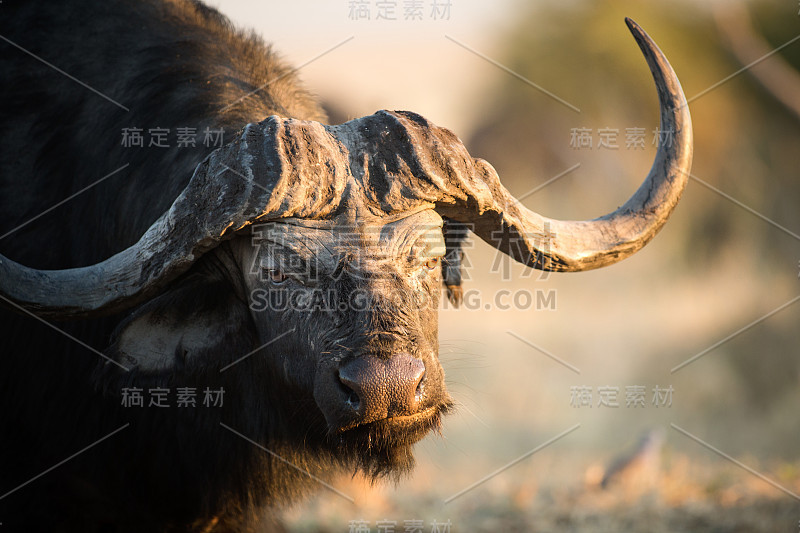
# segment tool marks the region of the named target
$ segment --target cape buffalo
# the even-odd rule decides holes
[[[236,29],[218,12],[191,0],[9,2],[0,5],[1,140],[0,149],[0,316],[3,326],[0,363],[0,522],[4,531],[242,531],[268,527],[270,510],[350,469],[375,477],[401,474],[412,466],[411,446],[439,423],[451,405],[438,359],[437,310],[442,282],[458,300],[460,239],[467,224],[477,236],[526,265],[549,271],[580,271],[609,265],[636,252],[656,234],[676,205],[687,180],[692,151],[690,116],[678,80],[661,52],[637,24],[627,22],[652,71],[661,102],[661,129],[674,132],[674,143],[660,146],[648,178],[623,207],[592,221],[559,221],[526,210],[500,183],[490,163],[470,156],[456,135],[411,112],[384,111],[339,125],[328,125],[318,102],[259,38]]]

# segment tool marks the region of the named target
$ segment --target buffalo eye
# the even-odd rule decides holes
[[[424,264],[425,268],[429,270],[433,270],[438,266],[440,262],[440,258],[436,257],[437,258],[432,258],[427,260]]]
[[[277,285],[285,282],[288,278],[284,273],[277,269],[265,269],[264,271],[266,276],[272,283]]]

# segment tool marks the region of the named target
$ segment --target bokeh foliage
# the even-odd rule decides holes
[[[622,203],[641,180],[653,157],[652,131],[658,124],[656,95],[645,63],[622,22],[626,15],[634,19],[657,41],[680,77],[692,113],[695,138],[693,175],[791,231],[800,234],[800,119],[780,103],[746,70],[710,90],[714,85],[744,67],[728,47],[717,21],[734,3],[694,3],[631,0],[575,1],[522,3],[495,58],[520,75],[580,109],[580,114],[514,76],[503,76],[481,104],[482,121],[467,142],[472,154],[490,160],[513,193],[522,194],[579,162],[582,166],[525,201],[530,208],[557,218],[592,218]],[[665,279],[675,270],[689,276],[715,276],[714,264],[732,256],[740,266],[742,278],[758,277],[764,301],[783,303],[798,293],[782,291],[797,279],[800,241],[693,179],[678,210],[689,215],[675,217],[669,224],[679,227],[678,237],[662,248]],[[791,320],[771,320],[724,347],[725,359],[738,378],[748,406],[760,411],[768,408],[787,394],[796,394],[798,388],[800,335]],[[799,5],[777,0],[746,3],[754,29],[775,49],[800,34]],[[800,71],[800,40],[784,48],[754,69],[768,67],[768,61],[785,61]],[[642,126],[647,130],[646,150],[625,149],[625,129]],[[594,149],[577,149],[569,144],[572,128],[591,128],[594,139]],[[618,129],[617,150],[597,149],[599,128]]]

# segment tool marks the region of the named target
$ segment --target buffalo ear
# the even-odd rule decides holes
[[[442,268],[443,282],[447,290],[448,299],[457,308],[462,302],[463,296],[461,267],[464,260],[464,253],[462,247],[467,238],[467,234],[469,229],[467,225],[445,217],[444,217],[443,234],[445,242],[446,252],[442,262]]]
[[[159,375],[218,369],[251,350],[256,343],[256,331],[248,308],[227,281],[210,279],[201,273],[188,276],[162,294],[137,308],[115,329],[108,355],[122,365],[139,373]]]

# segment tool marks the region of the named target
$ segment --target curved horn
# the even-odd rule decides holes
[[[688,179],[692,160],[692,125],[686,100],[677,77],[661,51],[645,32],[632,20],[625,19],[653,74],[661,107],[661,131],[673,133],[672,144],[660,143],[653,165],[644,182],[625,204],[613,212],[594,220],[582,221],[565,221],[546,218],[525,208],[500,182],[494,168],[484,160],[472,158],[457,137],[447,130],[434,126],[418,115],[402,112],[391,114],[392,123],[389,127],[401,148],[388,174],[395,168],[406,167],[421,182],[414,187],[417,198],[435,202],[436,210],[442,215],[470,225],[479,237],[522,263],[541,270],[575,272],[607,266],[633,254],[649,242],[662,227],[678,202]],[[390,186],[375,184],[374,189],[385,189]]]
[[[164,285],[184,272],[203,254],[251,223],[286,217],[312,218],[325,217],[337,206],[348,180],[349,169],[337,143],[325,131],[321,124],[284,119],[273,116],[258,124],[248,124],[236,140],[213,152],[197,167],[188,185],[171,206],[134,245],[100,263],[86,267],[48,271],[28,268],[0,255],[0,298],[12,306],[28,310],[41,317],[72,318],[109,314],[130,308],[159,291]],[[299,127],[305,134],[297,133]]]
[[[662,52],[638,24],[626,17],[625,21],[643,53],[653,75],[661,108],[661,131],[674,134],[673,144],[660,143],[652,167],[644,182],[625,204],[613,212],[591,221],[565,221],[549,219],[527,210],[501,186],[495,196],[497,210],[489,210],[475,220],[477,234],[515,258],[543,270],[570,272],[594,269],[615,263],[639,250],[656,235],[674,209],[688,180],[692,162],[692,124],[688,106],[678,78]],[[496,175],[494,169],[483,161],[477,161],[478,171],[487,175],[489,183]]]

